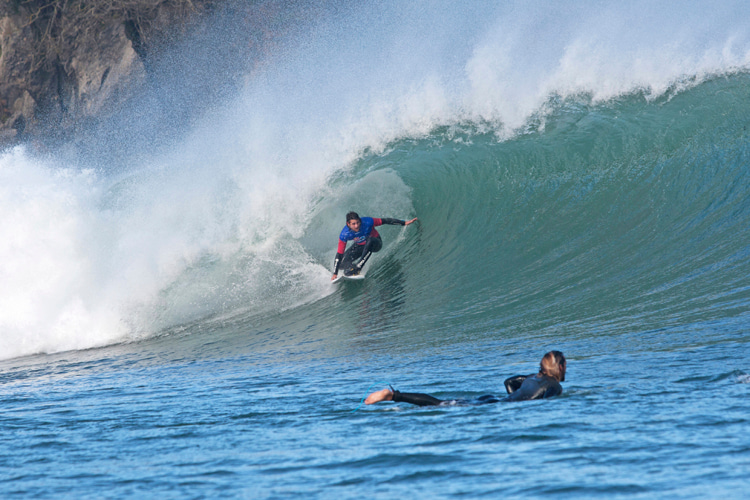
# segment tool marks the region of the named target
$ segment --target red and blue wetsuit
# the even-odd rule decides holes
[[[361,217],[361,223],[359,231],[355,232],[350,229],[347,224],[340,233],[336,257],[334,263],[333,275],[338,274],[339,268],[343,268],[346,273],[358,273],[362,268],[373,252],[379,251],[382,247],[382,240],[375,227],[385,224],[396,225],[405,225],[405,221],[397,219],[383,218]],[[345,252],[347,241],[353,240],[354,244]],[[361,257],[359,261],[354,267],[353,261]]]

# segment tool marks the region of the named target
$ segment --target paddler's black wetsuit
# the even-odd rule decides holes
[[[563,392],[563,388],[558,381],[551,377],[539,374],[534,374],[527,376],[519,375],[505,379],[504,384],[509,395],[503,399],[492,395],[485,395],[473,400],[441,400],[427,394],[415,393],[403,393],[393,389],[393,402],[405,402],[420,406],[432,406],[444,404],[475,405],[502,402],[512,402],[546,398],[559,395]]]

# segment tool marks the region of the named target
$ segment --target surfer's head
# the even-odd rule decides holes
[[[348,223],[353,220],[360,221],[362,221],[360,217],[356,212],[352,211],[346,214],[346,222]]]
[[[559,381],[565,381],[566,364],[566,360],[562,352],[558,351],[550,351],[544,355],[540,363],[540,373],[551,377]]]
[[[361,220],[359,215],[355,212],[352,211],[346,214],[346,223],[348,227],[354,231],[358,231],[361,224]]]

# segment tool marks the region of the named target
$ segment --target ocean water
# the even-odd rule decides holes
[[[553,2],[382,2],[365,6],[260,2],[271,40],[206,107],[176,126],[164,126],[162,112],[180,104],[166,99],[149,115],[137,106],[112,130],[48,152],[24,146],[0,152],[0,498],[496,498],[744,498],[750,482],[750,280],[750,8],[745,2],[579,2],[572,6]],[[509,404],[423,408],[391,403],[361,405],[366,393],[386,386],[448,398],[501,394],[506,376],[534,372],[543,353],[561,349],[569,360],[564,394],[556,399]],[[337,237],[349,210],[376,217],[420,218],[409,227],[383,226],[384,248],[369,261],[364,282],[329,284]],[[245,17],[232,15],[222,36],[237,37]],[[160,92],[182,85],[163,77]],[[216,64],[226,69],[230,55],[216,54]],[[204,89],[205,70],[189,84]]]

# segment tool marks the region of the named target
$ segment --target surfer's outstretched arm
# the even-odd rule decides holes
[[[415,217],[415,218],[407,221],[405,220],[389,218],[378,218],[374,219],[375,223],[374,226],[380,226],[384,224],[393,225],[400,225],[405,226],[409,225],[419,219]]]

